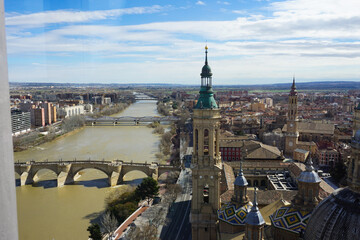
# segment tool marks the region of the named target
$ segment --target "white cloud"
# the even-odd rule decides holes
[[[245,10],[233,10],[232,12],[234,13],[243,15],[247,14],[247,11]]]
[[[197,5],[206,5],[205,2],[201,1],[197,1],[196,4]]]
[[[209,59],[216,78],[223,83],[233,83],[237,79],[258,79],[262,81],[269,79],[288,79],[295,71],[304,79],[343,79],[360,78],[357,64],[360,59],[360,17],[357,12],[360,7],[360,1],[344,0],[340,2],[333,0],[287,0],[287,1],[271,3],[267,9],[273,13],[269,16],[257,15],[245,12],[232,12],[246,15],[230,21],[188,21],[162,22],[122,26],[69,24],[47,32],[35,33],[26,30],[16,31],[10,26],[18,27],[30,14],[23,18],[19,15],[11,20],[7,30],[8,50],[9,56],[30,55],[56,55],[77,56],[88,53],[91,59],[115,61],[111,63],[104,63],[94,66],[84,60],[80,63],[56,68],[49,66],[46,74],[38,64],[30,67],[24,66],[10,69],[10,81],[26,80],[31,75],[36,82],[36,77],[54,79],[71,79],[81,78],[93,81],[97,78],[115,82],[120,68],[122,72],[121,81],[127,81],[160,82],[167,77],[173,82],[180,82],[198,76],[202,64],[204,41],[208,40],[209,48]],[[108,11],[78,13],[66,11],[70,15],[62,20],[71,21],[71,14],[76,15],[74,22],[86,22],[98,19],[114,17],[118,12]],[[55,11],[48,15],[47,23],[60,22],[59,12]],[[34,20],[28,19],[30,25],[40,24],[40,16],[34,16]],[[84,73],[82,69],[87,69],[93,67],[91,71]],[[133,14],[138,11],[129,10],[128,14]],[[119,63],[119,58],[129,63]],[[150,11],[162,11],[155,7]],[[135,69],[142,68],[141,73]],[[145,9],[137,12],[145,13]],[[34,70],[35,74],[28,74]]]
[[[217,1],[217,4],[230,5],[230,3],[226,1]]]
[[[19,25],[23,26],[25,25],[36,26],[48,24],[63,23],[72,23],[85,22],[97,20],[102,20],[110,18],[115,18],[122,15],[137,14],[155,13],[164,9],[160,5],[155,5],[150,7],[138,7],[119,9],[96,11],[72,11],[66,10],[48,11],[36,13],[26,14],[7,14],[6,21],[7,26]]]

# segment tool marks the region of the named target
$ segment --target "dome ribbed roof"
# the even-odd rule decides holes
[[[357,130],[353,138],[353,142],[354,141],[358,143],[360,143],[360,129],[358,130]]]
[[[359,103],[355,108],[355,110],[360,110],[360,101]]]
[[[242,160],[240,163],[240,169],[239,173],[234,182],[234,185],[237,186],[247,186],[248,184],[248,183],[243,173],[242,166]]]
[[[312,161],[310,157],[306,164],[306,170],[301,173],[297,179],[297,180],[301,182],[312,183],[316,183],[321,182],[321,180],[317,173],[316,173],[314,168],[312,165]]]
[[[360,194],[355,192],[348,188],[342,188],[335,191],[328,197],[321,202],[314,210],[306,227],[304,239],[307,240],[316,240],[320,239],[333,240],[352,240],[359,239],[360,233]]]
[[[202,71],[200,75],[202,76],[200,77],[211,77],[212,75],[211,69],[209,65],[207,63],[203,66]]]

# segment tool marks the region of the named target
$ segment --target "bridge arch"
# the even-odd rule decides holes
[[[104,169],[100,167],[94,166],[91,166],[87,167],[80,167],[75,169],[72,174],[74,176],[72,176],[73,178],[80,172],[84,170],[90,169],[94,169],[99,171],[103,173],[108,177],[111,177],[111,173],[108,172]]]
[[[153,177],[148,175],[150,174],[148,174],[144,171],[135,169],[130,169],[132,170],[124,171],[123,174],[123,178],[122,176],[123,181],[131,181],[137,179],[142,179],[148,177]],[[136,176],[139,175],[139,177]],[[138,174],[140,173],[141,175]],[[136,174],[138,175],[135,175]]]
[[[60,175],[58,174],[60,173],[56,170],[50,167],[46,166],[43,167],[35,169],[33,173],[33,177],[35,177],[39,172],[40,171],[49,171],[55,173],[56,176]]]
[[[180,172],[175,170],[164,170],[166,171],[162,171],[160,172],[159,170],[159,174],[158,179],[160,181],[169,181],[174,180],[178,178]]]

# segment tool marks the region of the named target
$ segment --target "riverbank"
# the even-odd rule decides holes
[[[44,127],[43,131],[35,130],[23,135],[13,137],[13,152],[19,152],[27,150],[41,145],[45,143],[50,142],[61,137],[67,136],[71,133],[75,133],[81,130],[85,125],[85,118],[82,116],[75,116],[63,120],[59,126],[55,126],[51,125]],[[118,114],[122,112],[130,106],[133,102],[132,100],[131,102],[121,103],[116,105],[112,108],[106,107],[101,110],[97,113],[92,114],[93,117],[98,117],[111,115]]]
[[[128,172],[124,177],[124,184],[114,187],[108,187],[108,176],[98,169],[85,169],[80,178],[75,181],[73,185],[67,185],[63,187],[57,187],[56,174],[49,170],[40,170],[37,175],[38,177],[34,185],[20,186],[16,188],[18,205],[19,232],[19,239],[35,240],[42,239],[49,239],[64,240],[73,239],[75,235],[77,239],[88,239],[89,234],[86,230],[91,220],[104,211],[104,200],[113,190],[125,188],[130,185],[136,185],[147,174],[137,171]],[[108,160],[120,159],[124,161],[139,163],[152,162],[156,161],[154,153],[158,151],[159,135],[152,134],[152,129],[142,126],[129,125],[116,127],[101,126],[93,127],[85,127],[55,140],[22,152],[15,153],[15,160],[22,162],[33,160],[38,161],[50,161],[79,159]],[[129,116],[139,117],[144,116],[157,116],[156,101],[138,101],[114,117]]]

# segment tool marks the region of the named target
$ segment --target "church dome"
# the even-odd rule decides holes
[[[212,75],[211,69],[209,65],[207,63],[203,66],[202,71],[200,75],[202,76],[200,77],[211,77]]]
[[[243,174],[242,175],[238,175],[235,180],[234,183],[235,186],[247,186],[248,184],[247,180],[246,179]]]
[[[358,143],[360,143],[360,129],[358,130],[357,130],[353,138],[353,142],[354,141]]]
[[[360,110],[360,101],[359,103],[355,108],[355,110]]]
[[[359,239],[360,233],[360,194],[355,192],[348,188],[342,188],[336,190],[328,197],[321,202],[314,210],[307,225],[304,238],[306,240],[316,240],[320,239],[333,240],[352,240]]]
[[[240,164],[240,169],[239,173],[234,182],[234,186],[247,186],[248,184],[248,183],[243,173],[242,165],[242,161],[240,162],[241,166]]]
[[[312,165],[312,161],[313,160],[309,159],[306,164],[306,170],[301,173],[297,180],[300,182],[313,183],[317,183],[321,182],[321,180],[317,173],[316,173],[314,168]]]

